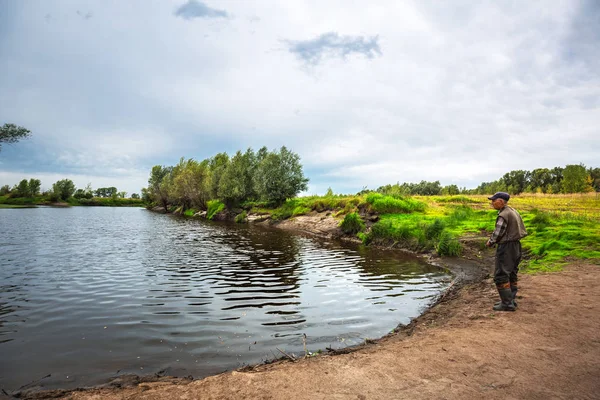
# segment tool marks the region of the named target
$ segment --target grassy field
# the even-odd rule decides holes
[[[95,197],[91,199],[76,199],[72,197],[66,202],[72,206],[99,206],[122,207],[144,207],[145,205],[141,199],[119,198],[105,198]],[[43,196],[39,196],[30,198],[12,198],[8,196],[0,196],[0,207],[5,208],[19,208],[18,206],[49,205],[53,203],[47,198]]]
[[[478,195],[394,197],[371,193],[360,196],[303,197],[289,200],[280,207],[272,209],[260,204],[250,204],[252,213],[270,213],[275,220],[285,219],[315,211],[330,211],[334,217],[338,218],[344,232],[355,234],[365,243],[394,244],[416,251],[435,251],[441,255],[459,256],[466,244],[483,248],[494,227],[497,211],[492,208],[487,197]],[[529,234],[522,242],[526,255],[522,265],[529,272],[557,270],[570,261],[583,260],[600,264],[600,195],[591,194],[553,195],[525,194],[511,198],[509,205],[521,213]],[[360,215],[365,216],[373,213],[379,214],[379,220],[370,226],[360,219]]]

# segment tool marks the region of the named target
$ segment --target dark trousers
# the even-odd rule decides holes
[[[512,241],[498,244],[495,257],[495,262],[494,281],[496,285],[501,285],[509,283],[515,284],[518,280],[518,266],[521,260],[521,245],[520,241]]]

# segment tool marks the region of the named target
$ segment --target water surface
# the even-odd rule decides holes
[[[411,256],[296,235],[277,230],[185,219],[162,215],[135,208],[78,208],[0,209],[0,387],[9,392],[34,381],[44,388],[68,388],[98,384],[124,373],[144,374],[163,373],[168,375],[201,377],[280,356],[278,348],[288,353],[303,354],[303,334],[309,351],[343,347],[385,335],[399,323],[407,323],[421,312],[436,294],[446,286],[449,276]]]

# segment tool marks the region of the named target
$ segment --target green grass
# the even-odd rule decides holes
[[[373,211],[380,213],[402,213],[423,212],[427,206],[424,202],[410,198],[408,198],[397,196],[394,197],[390,196],[385,196],[378,193],[371,193],[366,196],[366,202],[370,204]]]
[[[95,197],[91,199],[78,199],[71,197],[66,201],[69,205],[76,206],[100,206],[123,207],[123,206],[130,207],[144,207],[145,205],[141,199],[119,198],[103,198]],[[31,198],[11,198],[8,196],[0,196],[0,204],[17,205],[42,205],[51,204],[52,202],[48,197],[38,196]]]
[[[355,212],[348,214],[344,217],[342,222],[340,223],[340,227],[343,232],[347,234],[356,234],[363,231],[365,228],[365,224],[359,215]]]
[[[357,236],[365,243],[397,244],[402,247],[417,251],[433,251],[445,255],[456,255],[461,253],[461,238],[469,238],[470,243],[478,243],[471,238],[480,238],[481,250],[485,249],[484,243],[494,229],[497,211],[491,208],[489,199],[485,195],[431,196],[385,196],[378,193],[369,193],[365,195],[347,196],[338,195],[321,197],[315,196],[291,199],[275,210],[260,203],[250,204],[251,212],[269,213],[275,221],[315,211],[320,212],[328,211],[342,223],[345,218],[354,213],[378,212],[380,218],[378,222],[358,232]],[[522,242],[524,251],[523,270],[530,272],[553,271],[561,269],[565,264],[577,260],[600,264],[600,199],[594,194],[577,194],[573,195],[527,195],[513,196],[508,204],[521,213],[529,234]],[[348,229],[353,234],[355,229]]]
[[[91,199],[84,199],[86,198],[79,199],[71,198],[67,200],[67,203],[74,206],[94,206],[117,207],[144,207],[145,203],[141,199],[121,198],[115,198],[109,197],[105,198],[99,197],[95,197]]]
[[[207,213],[206,217],[207,219],[212,220],[215,215],[220,212],[225,208],[224,204],[218,200],[212,200],[207,202]]]

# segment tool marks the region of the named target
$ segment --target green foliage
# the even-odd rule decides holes
[[[2,185],[4,186],[0,187],[0,196],[4,196],[9,194],[11,193],[11,189],[9,185]]]
[[[38,179],[31,178],[28,183],[28,195],[31,197],[35,197],[35,196],[39,195],[41,186],[41,181]]]
[[[385,196],[378,193],[369,193],[366,198],[367,203],[371,204],[371,208],[376,212],[383,214],[390,213],[410,213],[418,211],[424,211],[426,206],[423,202],[414,199],[408,198]]]
[[[467,197],[468,196],[456,195],[458,196],[453,196],[439,197],[435,199],[436,202],[441,203],[461,203],[465,204],[474,203],[482,203],[479,200]]]
[[[365,224],[359,215],[355,212],[347,214],[344,218],[340,225],[340,227],[344,233],[349,234],[355,234],[361,232],[365,229]]]
[[[5,123],[0,129],[0,152],[2,148],[2,143],[10,143],[8,144],[16,143],[21,140],[30,137],[30,131],[22,126],[18,126],[14,124],[10,123]]]
[[[81,198],[76,198],[74,197],[68,200],[69,204],[76,206],[88,206],[111,207],[142,207],[146,204],[140,199],[126,198],[110,197],[106,198],[96,197],[89,198],[85,197]]]
[[[439,237],[438,242],[436,246],[436,250],[439,256],[456,256],[460,255],[462,251],[462,247],[459,241],[451,234],[447,231],[442,231]]]
[[[15,197],[30,197],[29,186],[27,179],[22,179],[15,189],[13,195]]]
[[[592,187],[588,183],[586,179],[588,177],[588,173],[584,165],[580,164],[581,165],[567,165],[563,171],[562,192],[565,193],[579,193],[584,192],[593,191]]]
[[[87,190],[83,190],[83,195],[80,197],[90,198],[88,194],[88,193],[92,194],[92,197],[100,197],[104,198],[109,197],[117,197],[118,193],[118,189],[115,187],[108,187],[106,188],[99,188],[92,192],[90,187],[85,189]]]
[[[439,181],[432,182],[424,181],[424,180],[419,183],[407,183],[391,185],[382,186],[377,189],[377,192],[385,195],[396,196],[419,195],[438,195],[442,193],[442,188]],[[450,190],[454,191],[454,188],[451,188]]]
[[[247,221],[247,213],[245,210],[241,213],[237,215],[236,214],[235,221],[237,223],[246,223]]]
[[[193,208],[191,208],[186,210],[185,210],[183,214],[186,216],[191,217],[195,215],[195,214],[199,211]]]
[[[256,157],[252,149],[248,149],[243,155],[239,150],[226,167],[220,180],[218,191],[219,198],[230,208],[239,205],[242,201],[255,198],[254,186],[253,181],[256,168]]]
[[[212,220],[214,216],[220,212],[225,208],[225,204],[218,200],[211,200],[207,202],[207,216],[206,214],[207,219]]]
[[[441,219],[437,218],[436,218],[432,224],[426,225],[424,234],[425,233],[424,237],[428,240],[438,239],[444,230],[445,228],[445,224]]]
[[[286,199],[294,197],[300,192],[307,189],[307,184],[309,180],[304,176],[300,162],[300,157],[283,146],[279,152],[263,152],[264,156],[257,164],[255,175],[255,189],[260,199],[265,200],[274,205],[280,205],[284,203]]]
[[[164,207],[165,211],[168,211],[169,194],[172,184],[172,177],[173,167],[168,167],[157,165],[152,168],[148,183],[149,184],[147,193],[150,200],[159,204]]]
[[[53,192],[55,197],[62,200],[67,200],[72,197],[75,191],[75,186],[73,182],[69,179],[60,180],[53,184]]]

